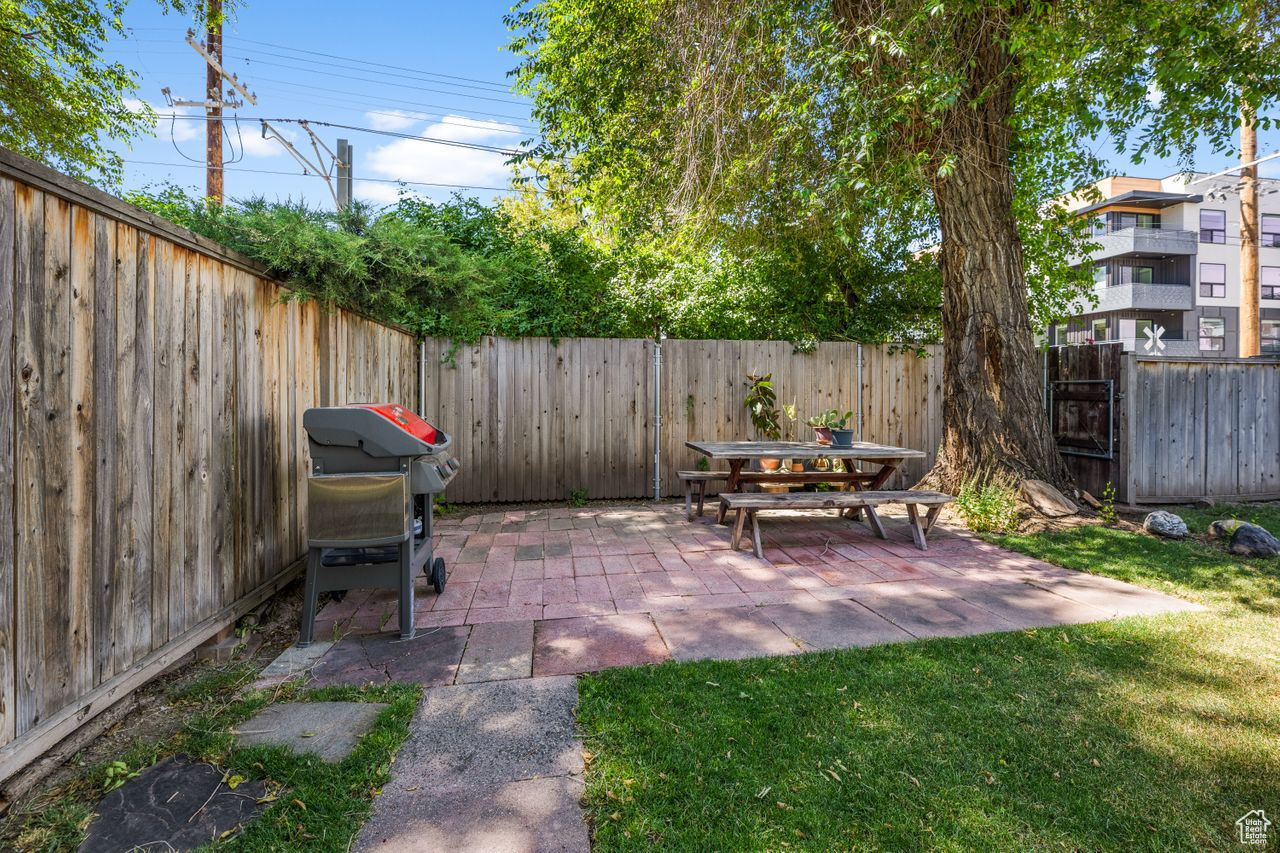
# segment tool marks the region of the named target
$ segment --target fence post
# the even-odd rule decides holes
[[[856,384],[857,388],[856,403],[856,418],[857,438],[860,443],[864,440],[864,410],[863,387],[863,346],[859,342],[856,346]]]
[[[653,365],[654,375],[653,413],[654,437],[653,451],[654,455],[654,474],[653,485],[655,502],[661,501],[661,430],[662,426],[661,407],[662,344],[666,337],[660,328],[655,336],[654,359]]]

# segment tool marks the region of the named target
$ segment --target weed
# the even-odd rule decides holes
[[[1018,506],[1020,490],[1015,475],[1005,472],[979,471],[963,483],[956,496],[956,508],[971,530],[981,533],[992,533],[1011,532],[1018,523]]]
[[[586,506],[588,497],[586,488],[576,488],[570,490],[568,500],[569,507],[582,507]]]
[[[1116,491],[1114,485],[1109,481],[1104,488],[1098,512],[1099,518],[1108,526],[1116,524],[1118,517],[1115,507],[1115,501]]]

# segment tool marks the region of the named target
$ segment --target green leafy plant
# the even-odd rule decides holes
[[[699,471],[710,471],[710,462],[708,458],[704,456],[699,456],[695,464],[695,469]]]
[[[956,496],[955,507],[970,529],[980,533],[1002,533],[1014,531],[1018,522],[1019,484],[1015,476],[1007,472],[984,470],[971,476],[963,482]]]
[[[586,506],[588,499],[588,494],[586,488],[575,488],[570,490],[568,500],[569,506],[577,508]]]
[[[808,426],[816,428],[844,429],[854,414],[851,410],[842,413],[836,409],[832,409],[809,418],[806,422]]]
[[[744,406],[749,410],[752,423],[758,435],[767,440],[776,441],[781,437],[780,412],[777,407],[777,399],[772,380],[772,373],[762,375],[748,374],[746,383],[747,393],[743,401]]]
[[[1114,525],[1118,519],[1118,515],[1115,508],[1115,503],[1116,491],[1113,483],[1109,481],[1104,488],[1102,497],[1098,512],[1099,518],[1107,525]]]
[[[129,780],[138,776],[140,771],[130,769],[129,765],[123,760],[115,760],[106,764],[103,769],[104,778],[104,792],[110,792],[122,786]]]

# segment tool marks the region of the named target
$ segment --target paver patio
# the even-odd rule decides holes
[[[889,540],[878,540],[862,525],[821,513],[779,513],[764,524],[765,560],[729,548],[729,530],[706,516],[689,522],[678,504],[625,507],[515,511],[439,521],[437,551],[451,566],[448,587],[437,597],[420,578],[416,610],[417,639],[402,642],[394,637],[396,604],[392,591],[355,590],[320,611],[316,638],[342,638],[311,666],[313,684],[354,684],[408,679],[432,686],[568,674],[675,659],[747,657],[1093,621],[1121,616],[1192,609],[1194,605],[1147,589],[1065,569],[1006,551],[940,523],[927,553],[915,549],[903,515],[884,513]]]
[[[729,530],[706,517],[688,521],[680,504],[598,509],[513,511],[439,522],[437,551],[452,567],[446,591],[437,597],[419,580],[415,640],[398,641],[394,592],[357,590],[326,606],[318,616],[316,638],[336,640],[319,654],[293,654],[260,684],[309,670],[313,686],[413,680],[428,686],[407,742],[354,847],[358,850],[588,851],[590,842],[580,812],[583,763],[572,717],[577,693],[572,675],[612,667],[704,658],[742,658],[1092,621],[1127,615],[1198,609],[1195,605],[1136,586],[1068,570],[1012,553],[940,524],[926,553],[915,549],[904,516],[884,513],[888,541],[876,539],[864,527],[829,515],[792,513],[764,524],[765,559],[729,549]]]

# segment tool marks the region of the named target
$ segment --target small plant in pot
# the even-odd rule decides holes
[[[749,411],[749,415],[756,433],[765,441],[778,441],[781,436],[780,412],[777,407],[776,396],[772,381],[772,373],[761,375],[747,374],[747,393],[744,399],[744,405]],[[780,468],[782,459],[767,457],[759,460],[761,470],[767,472],[776,471]]]
[[[799,441],[798,418],[799,418],[796,404],[793,399],[792,404],[785,404],[782,408],[783,414],[787,420],[786,429],[783,437],[789,441]],[[805,470],[804,460],[792,458],[790,467],[793,472],[801,472]]]
[[[824,432],[830,439],[829,444],[835,447],[852,447],[854,431],[846,428],[849,421],[853,415],[852,411],[841,412],[833,409],[808,419],[807,424],[815,429],[819,443],[828,443],[823,440]]]

